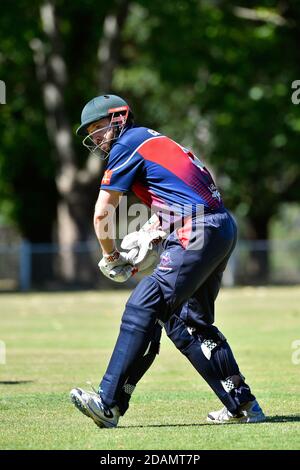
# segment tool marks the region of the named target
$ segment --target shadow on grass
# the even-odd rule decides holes
[[[8,381],[0,381],[0,385],[14,385],[25,384],[32,383],[35,381],[31,380],[12,380]]]
[[[125,429],[144,428],[155,428],[174,427],[194,427],[211,426],[211,424],[209,423],[189,423],[185,424],[163,424],[135,425],[122,426],[118,426],[118,429]]]
[[[216,423],[203,423],[199,423],[165,424],[134,425],[124,426],[118,426],[118,428],[128,429],[135,428],[153,428],[176,427],[192,427],[215,426],[219,425]],[[250,423],[253,424],[280,423],[291,422],[300,422],[300,415],[283,415],[281,416],[277,415],[275,416],[267,416],[265,423]],[[226,426],[232,426],[244,424],[248,423],[226,423]]]
[[[285,415],[279,416],[281,415],[277,415],[273,416],[267,416],[266,422],[274,423],[293,422],[300,422],[300,415]]]

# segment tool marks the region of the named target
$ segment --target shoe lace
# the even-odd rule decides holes
[[[100,394],[101,390],[96,390],[91,381],[86,381],[87,385],[89,385],[93,391],[96,395],[98,400],[98,404],[100,400],[101,406],[104,410],[106,409],[105,404],[103,402]],[[115,413],[119,413],[119,409],[115,410]]]
[[[87,385],[89,385],[93,392],[99,397],[99,393],[97,389],[94,387],[92,382],[90,381],[86,381]]]

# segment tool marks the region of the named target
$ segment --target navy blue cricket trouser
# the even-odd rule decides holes
[[[214,324],[214,303],[219,291],[223,272],[236,243],[237,232],[235,222],[229,213],[225,210],[217,213],[204,215],[203,226],[203,241],[197,249],[184,248],[175,231],[164,241],[164,250],[161,255],[160,262],[152,274],[144,278],[133,291],[127,303],[122,319],[119,335],[106,372],[100,385],[100,391],[102,399],[107,406],[111,407],[118,403],[124,382],[130,371],[138,359],[145,353],[153,335],[158,319],[166,323],[174,313],[181,318],[187,326],[204,327]]]

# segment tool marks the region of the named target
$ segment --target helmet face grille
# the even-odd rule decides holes
[[[103,160],[107,159],[109,156],[111,145],[117,138],[115,136],[109,139],[106,139],[105,136],[108,130],[112,129],[112,127],[118,127],[109,125],[104,127],[100,129],[97,129],[91,133],[86,136],[83,140],[83,144],[89,151],[89,152],[94,154],[98,157]],[[95,139],[101,130],[101,132],[105,131],[105,133],[103,137],[99,143],[95,142]],[[102,147],[105,143],[106,144],[110,145],[109,149],[108,151],[102,148]]]
[[[129,114],[129,106],[124,106],[117,108],[109,109],[109,114],[111,114],[111,119],[109,125],[95,130],[86,136],[83,140],[83,145],[92,153],[104,160],[108,158],[112,146],[115,141],[121,136],[124,131]],[[109,130],[113,131],[111,138],[107,139],[105,137]],[[98,142],[97,136],[101,132],[103,138]],[[103,148],[104,144],[108,149]]]

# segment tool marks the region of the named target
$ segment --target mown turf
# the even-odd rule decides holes
[[[222,291],[217,303],[217,324],[230,341],[242,370],[268,416],[268,421],[263,424],[217,426],[205,422],[207,412],[220,407],[219,402],[207,386],[165,336],[162,342],[161,354],[135,391],[131,407],[117,429],[107,430],[97,428],[92,421],[77,411],[69,401],[69,390],[75,386],[88,387],[87,380],[97,385],[104,371],[118,333],[119,321],[128,292],[102,292],[0,295],[0,339],[6,343],[7,363],[0,366],[0,449],[203,449],[300,449],[300,365],[292,364],[292,342],[300,338],[300,288],[242,288]]]

